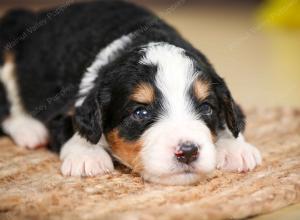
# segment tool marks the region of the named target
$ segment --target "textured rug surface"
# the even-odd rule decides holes
[[[57,156],[44,150],[28,151],[18,148],[7,138],[0,139],[0,219],[96,219],[230,219],[238,219],[269,212],[291,204],[300,202],[300,110],[291,109],[248,110],[248,125],[246,135],[249,141],[258,146],[263,156],[263,165],[252,172],[244,174],[223,173],[217,171],[205,181],[195,186],[177,186],[169,187],[156,185],[143,182],[139,176],[131,174],[128,170],[121,168],[113,174],[95,178],[66,178],[61,176],[59,172],[60,163]]]

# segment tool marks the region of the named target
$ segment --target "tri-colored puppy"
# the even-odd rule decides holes
[[[165,184],[191,184],[200,180],[203,175],[217,168],[233,171],[246,171],[254,169],[261,161],[260,153],[256,148],[245,141],[242,134],[245,126],[245,118],[240,108],[234,101],[223,79],[218,76],[203,54],[186,41],[171,27],[150,12],[127,2],[115,1],[98,1],[69,5],[65,7],[36,13],[23,10],[12,11],[3,17],[0,24],[0,79],[0,119],[2,131],[11,137],[19,146],[33,149],[39,146],[48,144],[50,149],[59,151],[62,162],[61,171],[65,176],[94,176],[114,171],[112,157],[141,174],[145,180]]]

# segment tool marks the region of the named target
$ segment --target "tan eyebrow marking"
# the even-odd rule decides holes
[[[10,52],[6,52],[5,51],[4,56],[5,63],[14,63],[15,61],[15,54],[14,56],[13,52],[8,51]]]
[[[131,99],[137,102],[142,103],[149,104],[153,102],[155,97],[154,89],[153,86],[148,83],[143,82],[143,83],[138,84],[138,85],[134,90],[132,96],[131,94]]]
[[[208,97],[210,89],[210,84],[206,81],[201,80],[197,79],[194,83],[193,88],[194,86],[194,91],[196,96],[199,100],[203,100]]]

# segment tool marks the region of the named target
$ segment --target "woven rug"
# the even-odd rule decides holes
[[[258,146],[262,153],[264,159],[262,165],[252,172],[240,174],[216,172],[205,181],[195,186],[175,186],[169,187],[156,185],[143,182],[139,176],[131,174],[129,170],[121,167],[114,174],[93,178],[66,178],[61,176],[59,171],[60,163],[57,156],[45,150],[29,151],[18,148],[7,138],[0,139],[0,219],[99,219],[238,219],[270,212],[289,205],[300,202],[300,109],[277,109],[251,110],[247,111],[248,119],[248,125],[246,135],[249,141]]]

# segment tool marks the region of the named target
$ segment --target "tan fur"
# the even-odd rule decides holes
[[[15,61],[15,56],[13,52],[6,52],[5,54],[4,52],[4,57],[5,63],[14,63]]]
[[[75,114],[75,109],[73,106],[72,109],[71,107],[67,113],[68,116],[74,116]]]
[[[210,85],[209,86],[208,82],[201,80],[197,79],[194,83],[194,90],[196,97],[200,100],[204,100],[209,95]]]
[[[119,131],[116,128],[107,135],[107,140],[109,144],[111,147],[113,154],[119,158],[132,168],[135,172],[140,172],[142,169],[142,164],[140,160],[140,152],[142,147],[142,143],[139,140],[134,142],[125,140],[121,137],[120,138]]]
[[[212,142],[215,143],[217,142],[218,138],[216,134],[215,133],[211,133]]]
[[[133,94],[131,95],[131,99],[135,101],[140,103],[149,104],[153,102],[155,98],[154,88],[148,83],[140,83],[134,90]]]

